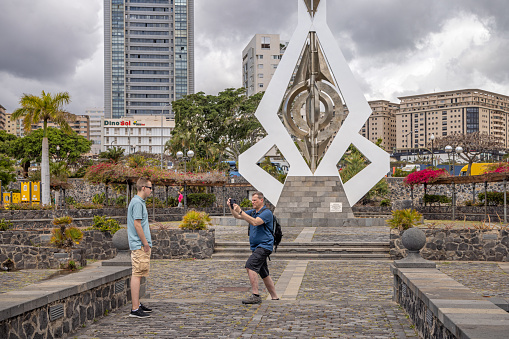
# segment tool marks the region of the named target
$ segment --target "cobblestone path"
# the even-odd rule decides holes
[[[58,271],[57,269],[51,270],[38,270],[34,269],[32,270],[24,270],[9,272],[0,271],[0,293],[4,293],[15,290],[20,289],[31,284],[33,284],[50,277]]]

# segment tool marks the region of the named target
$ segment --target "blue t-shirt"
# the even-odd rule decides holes
[[[249,235],[250,247],[253,252],[258,246],[271,251],[273,250],[274,238],[272,234],[273,226],[273,217],[272,212],[268,209],[264,207],[257,213],[255,209],[253,209],[243,212],[254,218],[260,217],[265,223],[258,226],[249,225],[250,230]]]
[[[146,239],[150,247],[152,247],[152,243],[148,219],[148,213],[145,202],[139,195],[135,195],[128,206],[127,223],[128,238],[130,250],[137,250],[143,247],[142,241],[138,235],[134,226],[134,220],[141,220],[141,225]]]

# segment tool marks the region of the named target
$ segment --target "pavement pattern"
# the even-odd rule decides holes
[[[392,278],[389,267],[391,261],[275,260],[268,263],[280,300],[273,302],[260,280],[260,290],[263,300],[262,305],[242,305],[241,300],[249,296],[250,289],[243,261],[210,259],[206,260],[152,260],[148,288],[150,299],[141,300],[154,309],[151,319],[138,319],[127,317],[131,307],[127,306],[89,324],[69,338],[343,338],[418,338],[404,310],[392,301]],[[509,288],[509,267],[508,263],[464,262],[438,262],[439,269],[481,295],[508,298]],[[338,235],[325,228],[317,228],[312,235],[309,229],[293,228],[293,232],[287,233],[292,241],[304,240],[309,241],[361,241],[375,234],[377,239],[385,239],[389,230],[371,228],[360,231],[341,229]],[[0,272],[1,293],[37,282],[53,273],[45,271],[33,272]],[[247,241],[246,227],[216,227],[216,237],[218,241]]]

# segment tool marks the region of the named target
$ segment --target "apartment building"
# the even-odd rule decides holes
[[[509,111],[509,97],[504,95],[477,89],[460,90],[400,97],[400,108],[396,115],[396,149],[401,150],[424,147],[430,143],[430,136],[440,137],[456,133],[467,133],[480,132],[495,135],[507,148],[509,144],[508,133]]]
[[[169,103],[194,92],[194,0],[104,0],[104,37],[105,41],[104,104],[105,117],[116,119],[126,116],[149,115],[158,115],[162,113],[173,116]]]
[[[88,140],[90,140],[90,119],[88,115],[76,115],[76,120],[73,122],[69,122],[71,129],[79,135],[83,136]],[[32,130],[35,130],[43,128],[43,123],[41,122],[32,126]],[[47,126],[48,127],[60,128],[59,125],[51,121],[48,121]],[[23,127],[18,132],[18,136],[24,136]],[[20,124],[21,122],[23,120],[20,120]]]
[[[171,138],[171,132],[175,126],[175,121],[167,116],[139,116],[135,117],[128,117],[120,119],[110,119],[102,118],[101,150],[105,151],[110,148],[115,147],[122,147],[125,151],[126,155],[131,153],[140,152],[145,152],[159,154],[163,151],[165,143]]]
[[[17,135],[17,131],[20,128],[19,121],[11,121],[11,113],[7,113],[5,108],[1,104],[0,107],[0,129],[5,131],[10,134]]]
[[[395,115],[399,108],[399,104],[384,100],[368,101],[368,103],[372,110],[372,114],[363,126],[360,132],[360,134],[375,144],[379,138],[383,140],[381,145],[387,152],[392,152],[396,145],[397,136],[396,135],[396,120]]]
[[[90,140],[92,141],[91,152],[93,154],[99,154],[101,151],[101,143],[102,125],[102,121],[104,117],[104,109],[100,108],[89,108],[85,110],[85,115],[89,116],[90,120]]]
[[[257,93],[265,91],[274,73],[278,66],[287,44],[280,42],[280,34],[256,34],[244,49],[242,53],[242,83],[246,91],[247,96],[251,96]]]

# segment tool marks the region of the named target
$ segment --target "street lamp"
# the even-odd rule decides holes
[[[434,166],[435,166],[434,159],[434,142],[435,138],[434,134],[431,134],[430,138],[432,146],[431,144],[431,165]]]
[[[187,152],[187,156],[184,156],[184,154],[182,151],[178,151],[176,155],[177,155],[178,160],[183,160],[184,162],[185,169],[184,172],[187,173],[187,165],[186,167],[187,162],[191,160],[194,156],[195,155],[194,151],[190,150],[188,151]],[[187,208],[187,185],[185,181],[184,182],[184,210],[188,209]]]
[[[449,162],[450,160],[450,156],[452,153],[452,174],[450,170],[450,172],[453,176],[454,174],[455,156],[455,154],[459,154],[463,153],[463,149],[460,145],[455,148],[455,152],[453,152],[453,150],[452,146],[449,146],[449,145],[445,147],[445,150],[448,155]]]
[[[170,117],[171,113],[171,103],[170,103],[166,105],[165,105],[161,111],[161,169],[163,169],[163,163],[164,145],[164,136],[163,119],[164,107],[170,107],[169,114]],[[194,156],[194,153],[193,154]]]

